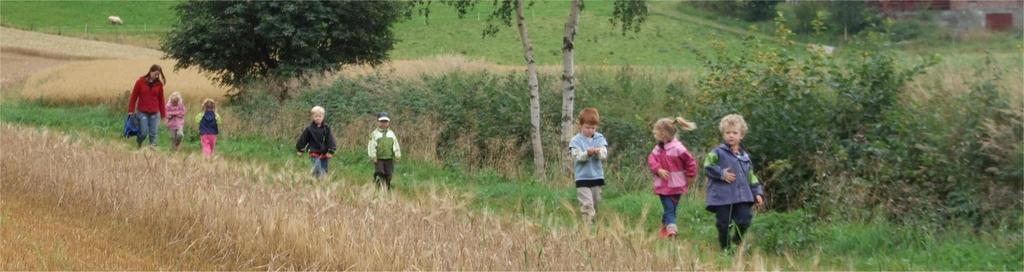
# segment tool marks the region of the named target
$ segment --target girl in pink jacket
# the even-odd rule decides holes
[[[177,152],[180,148],[183,137],[183,129],[186,110],[181,96],[179,92],[173,92],[170,96],[168,102],[165,107],[165,111],[167,115],[167,121],[166,123],[169,130],[172,141],[172,149]]]
[[[676,211],[681,195],[688,192],[688,181],[694,178],[697,173],[697,166],[694,157],[676,137],[677,131],[677,125],[687,131],[697,128],[695,124],[680,117],[674,119],[668,118],[659,119],[654,125],[653,132],[657,144],[652,151],[648,158],[648,165],[650,170],[654,175],[654,193],[659,196],[664,209],[661,228],[659,234],[661,238],[673,237],[679,232],[676,223]]]

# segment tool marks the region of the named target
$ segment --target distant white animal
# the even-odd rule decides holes
[[[110,24],[115,25],[119,25],[123,24],[123,22],[121,18],[117,16],[108,16],[107,19]]]
[[[808,44],[807,46],[808,50],[816,51],[820,51],[824,53],[826,55],[831,55],[835,52],[835,47],[831,46],[816,44]]]
[[[823,45],[823,48],[826,54],[828,55],[832,55],[835,49],[835,47],[831,46]]]

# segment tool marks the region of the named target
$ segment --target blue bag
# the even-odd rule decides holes
[[[125,122],[123,136],[126,138],[134,136],[138,136],[140,133],[139,121],[134,114],[130,114],[127,118]]]

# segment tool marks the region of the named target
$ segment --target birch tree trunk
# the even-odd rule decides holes
[[[523,0],[516,0],[516,21],[519,33],[523,46],[524,56],[527,63],[528,81],[530,101],[531,138],[534,162],[534,171],[538,180],[546,180],[545,162],[541,134],[540,104],[539,97],[539,86],[536,66],[534,57],[532,44],[529,38],[523,12]]]
[[[562,78],[563,83],[562,100],[561,127],[561,147],[567,147],[573,135],[574,106],[575,94],[574,47],[574,40],[576,35],[579,22],[580,8],[582,0],[572,0],[568,21],[565,24],[562,49],[563,55],[563,64],[564,68]],[[559,152],[562,168],[567,168],[570,160],[568,152]]]

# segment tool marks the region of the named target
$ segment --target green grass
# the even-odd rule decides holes
[[[684,20],[662,16],[651,16],[640,33],[623,34],[609,22],[612,6],[610,1],[587,2],[582,15],[577,40],[577,63],[599,65],[650,65],[676,67],[693,67],[698,62],[683,46],[687,44],[700,48],[707,48],[711,41],[719,40],[729,48],[737,48],[738,35],[691,24]],[[176,19],[173,7],[177,1],[139,2],[101,1],[2,1],[0,11],[0,24],[22,29],[79,36],[86,35],[102,39],[118,35],[156,37],[165,31]],[[429,19],[418,16],[398,24],[394,28],[400,41],[392,52],[392,57],[398,59],[412,59],[444,54],[460,54],[501,64],[518,65],[523,64],[523,52],[515,27],[505,27],[493,38],[482,38],[481,33],[487,22],[486,18],[492,8],[490,2],[484,1],[463,19],[458,19],[454,11],[441,5],[434,5]],[[568,1],[539,1],[526,11],[527,23],[534,46],[536,59],[541,64],[561,64],[561,45],[564,22],[568,13]],[[126,22],[123,26],[112,26],[106,23],[107,15],[118,15]],[[673,4],[667,2],[652,2],[652,11]]]
[[[813,256],[820,255],[820,267],[840,269],[896,269],[900,270],[967,269],[1019,270],[1024,268],[1024,251],[1022,235],[1008,230],[973,234],[953,224],[946,230],[924,230],[908,226],[899,226],[883,222],[820,222],[812,217],[803,225],[792,220],[802,214],[766,212],[756,216],[752,239],[776,237],[782,242],[795,245],[784,250],[795,260],[790,264],[786,258],[766,250],[774,245],[754,243],[755,249],[767,252],[771,264],[790,269],[814,267]],[[574,221],[576,205],[574,188],[535,182],[529,179],[508,179],[490,171],[467,172],[459,169],[447,169],[422,162],[405,160],[396,165],[396,185],[399,193],[408,194],[436,186],[470,194],[471,208],[491,213],[511,213],[548,226],[566,226]],[[54,106],[7,97],[0,105],[0,122],[52,129],[76,137],[99,138],[134,146],[134,141],[120,137],[124,114],[101,106]],[[302,170],[308,168],[308,161],[294,155],[290,143],[272,140],[261,136],[224,134],[218,141],[217,153],[226,159],[240,162],[265,164],[272,169],[287,169]],[[626,224],[649,230],[653,236],[660,220],[661,206],[643,185],[641,190],[628,190],[623,188],[638,186],[613,182],[606,187],[601,208],[603,223],[613,217],[622,218]],[[710,260],[720,267],[730,267],[731,256],[716,253],[714,217],[703,209],[703,196],[698,189],[683,198],[678,211],[681,234],[675,242],[690,243],[702,259]],[[369,183],[372,169],[359,148],[348,148],[331,161],[332,178],[342,178]],[[198,143],[193,140],[184,145],[184,152],[199,153]],[[164,128],[159,145],[161,150],[166,150],[168,139]]]
[[[699,60],[686,48],[690,47],[705,51],[721,45],[727,53],[739,50],[743,37],[752,33],[771,46],[773,27],[771,21],[755,23],[710,14],[685,3],[666,1],[649,1],[650,15],[639,33],[623,33],[609,22],[612,12],[612,1],[587,2],[581,17],[576,43],[576,63],[590,65],[639,65],[675,68],[698,68]],[[0,25],[45,32],[156,46],[155,40],[175,22],[176,16],[173,8],[177,1],[3,1],[0,5]],[[523,65],[523,52],[515,26],[503,27],[495,37],[483,38],[481,34],[493,5],[488,1],[484,1],[460,20],[452,9],[442,5],[433,5],[429,19],[419,15],[395,25],[394,29],[399,40],[391,54],[394,59],[413,59],[445,54],[459,54],[507,65]],[[569,1],[538,1],[526,11],[526,19],[538,63],[548,65],[561,64],[561,40],[569,5]],[[972,57],[980,57],[985,50],[1020,55],[1020,37],[1009,34],[992,36],[989,40],[955,42],[932,36],[899,45],[907,52],[916,55],[970,53]],[[119,15],[126,25],[112,26],[106,22],[107,15]],[[800,36],[796,39],[805,42],[816,42],[816,38]],[[748,31],[752,24],[758,30]]]
[[[6,1],[0,1],[0,26],[11,27],[40,32],[128,43],[149,47],[157,47],[157,41],[163,33],[167,31],[173,22],[177,19],[172,7],[178,2],[170,1]],[[107,17],[112,15],[121,17],[125,24],[116,26],[108,23]]]
[[[587,2],[581,17],[579,30],[576,39],[576,62],[581,64],[602,65],[645,65],[675,67],[694,67],[698,61],[686,50],[687,45],[707,50],[713,41],[719,41],[729,49],[737,49],[741,36],[692,24],[685,20],[666,16],[651,15],[639,33],[628,32],[624,36],[620,28],[611,25],[612,3],[608,1]],[[436,7],[427,25],[422,19],[401,23],[396,29],[402,42],[397,45],[393,54],[396,59],[414,58],[442,53],[454,53],[483,58],[501,64],[522,65],[524,56],[515,26],[503,28],[494,38],[481,38],[481,32],[486,23],[486,14],[492,9],[489,3],[478,6],[479,20],[475,11],[460,20],[451,10]],[[569,9],[569,1],[538,1],[534,6],[526,11],[526,20],[538,64],[560,64],[562,59],[561,45],[564,25]],[[651,10],[658,10],[674,3],[668,2],[651,2]]]

